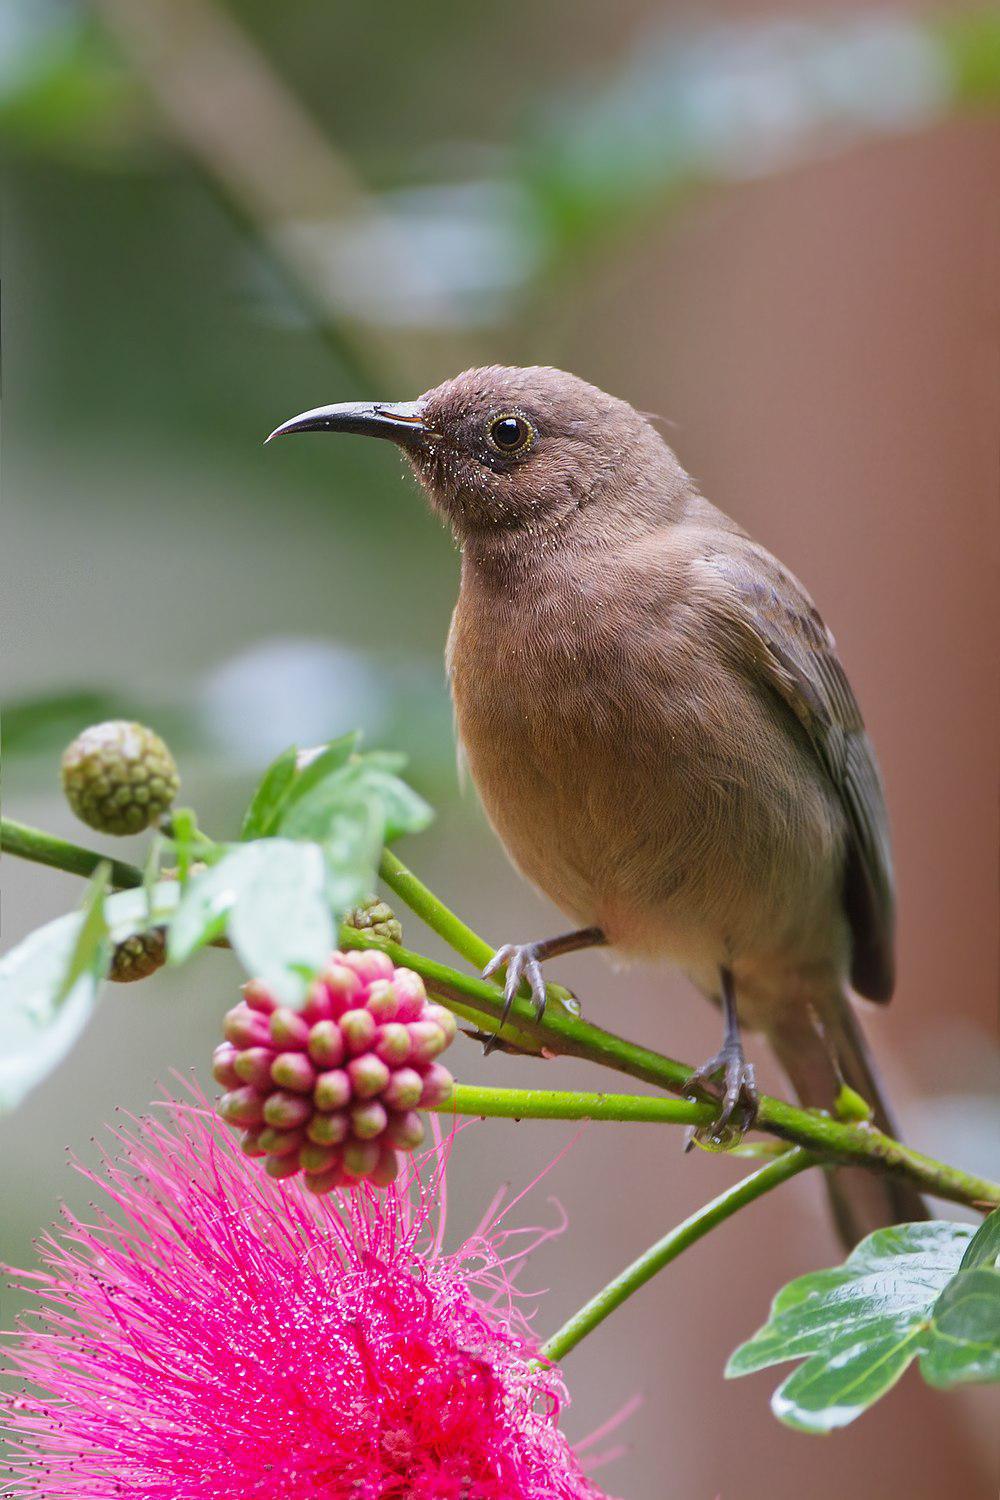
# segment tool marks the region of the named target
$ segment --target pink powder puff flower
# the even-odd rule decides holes
[[[258,1175],[209,1110],[168,1100],[163,1117],[118,1134],[121,1153],[90,1178],[105,1196],[86,1222],[67,1213],[65,1227],[42,1241],[43,1272],[21,1273],[40,1303],[15,1334],[8,1372],[26,1384],[6,1402],[13,1440],[11,1496],[131,1500],[377,1500],[601,1500],[556,1422],[567,1395],[557,1369],[535,1359],[539,1346],[516,1302],[511,1279],[531,1247],[555,1231],[502,1230],[496,1202],[482,1227],[454,1254],[444,1253],[444,1170],[450,1143],[436,1144],[382,1193],[367,1184],[325,1199]]]

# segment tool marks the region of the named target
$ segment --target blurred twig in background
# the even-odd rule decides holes
[[[329,259],[320,240],[299,230],[302,223],[335,217],[363,225],[373,234],[383,215],[377,199],[366,191],[351,165],[315,125],[244,32],[223,8],[204,0],[92,0],[92,6],[151,95],[169,138],[186,152],[215,195],[283,272],[316,330],[364,393],[387,394],[409,387],[399,340],[368,324],[362,335],[333,299]]]

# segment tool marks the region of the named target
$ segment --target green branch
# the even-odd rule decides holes
[[[88,878],[103,864],[109,865],[111,884],[117,888],[133,888],[143,885],[143,874],[138,868],[95,852],[11,819],[1,818],[0,823],[0,850],[27,860]]]
[[[817,1162],[817,1157],[796,1147],[718,1196],[672,1230],[629,1265],[574,1314],[541,1348],[540,1355],[553,1362],[559,1362],[589,1333],[663,1268],[731,1215]]]
[[[767,1095],[761,1095],[755,1128],[805,1148],[830,1162],[855,1165],[907,1178],[929,1193],[986,1211],[1000,1205],[1000,1183],[967,1173],[914,1151],[866,1122],[849,1123],[796,1107]],[[517,1000],[511,1015],[517,1030],[536,1040],[550,1054],[576,1056],[674,1092],[683,1094],[693,1070],[683,1063],[557,1010],[536,1019],[530,1002]],[[372,938],[354,929],[342,928],[340,939],[343,947],[380,947],[398,964],[419,972],[430,992],[463,1017],[473,1014],[498,1023],[503,1009],[503,994],[490,983],[461,973],[411,950]]]
[[[1000,1184],[934,1160],[907,1147],[866,1123],[845,1123],[762,1094],[755,1128],[804,1148],[829,1163],[851,1164],[908,1178],[927,1193],[985,1211],[1000,1206]],[[552,1006],[538,1019],[530,1002],[519,998],[501,1035],[528,1038],[545,1053],[578,1057],[682,1095],[693,1071],[683,1063],[586,1022],[560,1006]],[[498,1028],[504,1005],[502,993],[495,985],[345,925],[339,935],[343,948],[381,948],[398,964],[420,973],[430,991],[459,1015]],[[105,857],[9,820],[0,820],[0,847],[24,858],[80,874],[90,874]],[[392,857],[382,863],[392,876],[395,890],[413,906],[447,941],[458,940],[479,958],[478,944],[488,952],[488,947]],[[143,882],[139,869],[116,861],[110,863],[113,884],[133,887]]]
[[[448,1102],[431,1108],[437,1113],[513,1119],[556,1119],[572,1121],[591,1120],[649,1123],[666,1123],[699,1126],[711,1124],[716,1112],[712,1105],[653,1096],[641,1096],[598,1092],[521,1089],[486,1087],[458,1084]]]

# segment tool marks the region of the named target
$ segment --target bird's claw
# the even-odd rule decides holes
[[[753,1124],[758,1110],[758,1096],[753,1065],[747,1061],[739,1043],[725,1043],[719,1052],[691,1074],[684,1091],[691,1097],[707,1097],[721,1106],[713,1124],[705,1129],[713,1142],[734,1137],[738,1140]],[[717,1081],[721,1077],[721,1091]]]
[[[482,971],[482,978],[490,978],[502,967],[507,968],[504,986],[504,1002],[500,1019],[501,1028],[507,1022],[514,1002],[523,982],[528,982],[536,1018],[541,1019],[546,1005],[546,988],[536,943],[522,944],[503,944]]]

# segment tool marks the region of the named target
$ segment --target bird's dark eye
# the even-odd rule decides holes
[[[530,423],[522,416],[516,413],[505,413],[491,419],[487,431],[488,441],[493,448],[505,456],[510,456],[526,451],[534,441],[535,433]]]

